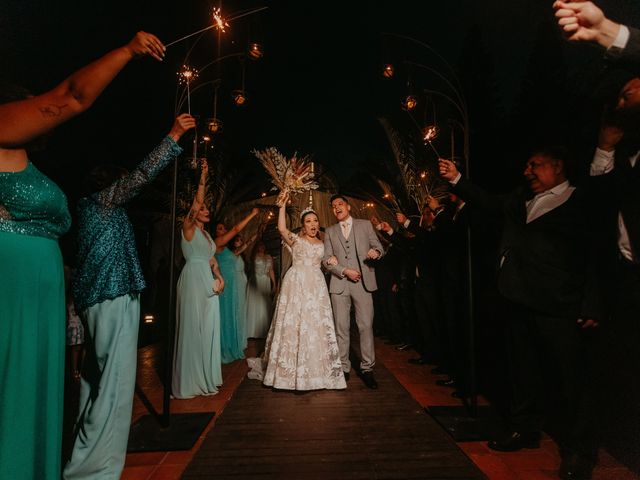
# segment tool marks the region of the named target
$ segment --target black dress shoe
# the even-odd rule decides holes
[[[437,375],[441,375],[448,374],[447,370],[444,368],[440,366],[435,366],[431,371],[432,374]]]
[[[408,349],[412,346],[411,345],[407,343],[403,343],[394,348],[399,351],[403,351]]]
[[[441,386],[448,387],[452,387],[452,388],[456,386],[455,381],[454,379],[450,378],[448,379],[442,379],[435,381],[436,385]]]
[[[428,359],[427,359],[423,357],[418,357],[420,358],[412,358],[408,360],[408,363],[416,365],[425,365],[429,363]]]
[[[594,456],[586,455],[580,455],[574,453],[563,458],[559,471],[559,477],[564,480],[590,480],[592,477],[592,472],[596,462]]]
[[[466,399],[470,398],[470,394],[468,392],[461,390],[455,390],[455,391],[451,393],[451,395],[453,398],[462,399]]]
[[[501,439],[493,440],[488,442],[488,447],[493,450],[504,452],[514,452],[523,449],[535,449],[540,447],[540,432],[519,432],[515,431]]]
[[[363,381],[365,385],[366,386],[371,389],[376,389],[378,388],[378,384],[373,375],[373,372],[369,371],[364,371],[366,372],[362,372],[361,376]]]
[[[350,377],[350,372],[343,372],[345,380],[345,381],[349,381]]]

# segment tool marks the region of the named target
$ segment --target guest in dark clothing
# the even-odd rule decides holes
[[[440,272],[438,286],[438,295],[440,299],[442,327],[447,344],[442,346],[445,351],[446,368],[451,379],[440,382],[446,385],[458,387],[454,396],[464,396],[469,392],[468,379],[469,362],[468,333],[468,291],[467,268],[467,245],[468,213],[469,209],[461,198],[452,193],[445,205],[445,209],[441,216],[442,220],[438,226],[441,235],[440,250]]]
[[[596,460],[597,448],[592,411],[593,405],[589,361],[591,330],[602,316],[602,309],[590,245],[591,235],[589,229],[591,218],[590,198],[585,190],[571,186],[565,175],[567,155],[562,148],[550,148],[535,152],[526,163],[524,174],[530,189],[518,188],[508,196],[491,196],[461,177],[453,162],[441,159],[439,165],[441,176],[454,185],[454,192],[470,204],[501,212],[504,222],[498,264],[498,289],[510,307],[511,317],[507,322],[508,359],[511,370],[512,397],[510,410],[511,432],[507,437],[489,442],[489,448],[501,451],[515,451],[524,448],[538,448],[543,424],[543,378],[542,365],[545,360],[553,362],[553,371],[559,376],[561,399],[566,409],[566,432],[561,440],[562,463],[559,476],[564,479],[589,478]]]
[[[379,235],[387,254],[378,262],[376,269],[376,277],[378,286],[378,290],[374,293],[374,304],[375,308],[374,325],[374,330],[378,335],[386,337],[389,343],[394,344],[399,343],[401,338],[400,331],[401,323],[399,302],[398,301],[398,286],[400,281],[402,254],[396,245],[392,244],[385,236]]]
[[[421,222],[410,221],[402,212],[397,214],[398,223],[409,231],[410,236],[403,235],[400,231],[394,232],[387,223],[382,223],[382,230],[389,235],[393,242],[404,246],[405,250],[412,249],[416,263],[414,302],[416,314],[415,321],[416,331],[414,335],[415,347],[421,357],[408,360],[414,364],[433,364],[443,361],[443,355],[442,346],[447,343],[443,338],[444,333],[439,318],[439,300],[437,292],[440,268],[440,249],[439,244],[440,238],[436,218],[442,213],[443,209],[436,200],[432,198],[433,204],[424,206]]]
[[[640,170],[639,161],[640,151],[640,78],[632,78],[621,90],[616,105],[601,127],[598,144],[590,169],[591,181],[597,198],[607,200],[599,203],[597,215],[601,220],[602,247],[600,253],[604,276],[607,280],[607,295],[610,317],[603,331],[603,367],[607,373],[602,391],[613,392],[623,389],[625,394],[609,396],[606,400],[608,414],[605,418],[611,445],[621,446],[630,453],[631,458],[640,458],[640,443],[637,438],[640,427],[640,381],[637,376],[640,369],[640,356],[637,352],[640,336]]]

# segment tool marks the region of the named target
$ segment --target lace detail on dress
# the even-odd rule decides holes
[[[293,234],[295,240],[292,247],[293,264],[284,277],[273,320],[267,338],[264,356],[260,359],[249,359],[249,378],[262,379],[264,384],[275,388],[294,390],[333,389],[345,389],[346,385],[339,356],[329,295],[325,280],[320,267],[324,251],[323,243],[313,244]]]

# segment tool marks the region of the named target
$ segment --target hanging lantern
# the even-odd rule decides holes
[[[386,78],[391,78],[393,77],[395,72],[394,67],[392,64],[385,64],[383,67],[383,76]]]
[[[223,122],[220,120],[216,118],[211,118],[207,120],[207,128],[209,132],[213,134],[220,133],[223,127]]]
[[[241,106],[245,105],[248,100],[247,96],[245,91],[241,89],[237,90],[233,90],[232,95],[233,100],[236,105],[237,106]]]
[[[418,103],[418,102],[417,98],[413,95],[407,95],[401,104],[403,109],[407,111],[411,111],[415,109],[417,107]]]
[[[263,57],[264,53],[263,48],[261,44],[256,42],[254,42],[249,44],[248,51],[248,55],[251,59],[256,60],[257,60]]]

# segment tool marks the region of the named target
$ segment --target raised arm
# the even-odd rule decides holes
[[[485,210],[494,214],[501,214],[507,197],[506,195],[490,194],[462,177],[454,163],[450,160],[439,158],[439,171],[442,178],[446,180],[452,185],[454,192],[467,202],[475,207]]]
[[[279,206],[278,221],[277,227],[280,234],[283,240],[286,244],[290,246],[294,243],[293,234],[288,230],[286,222],[286,206],[289,199],[289,192],[284,191],[279,194],[277,201],[277,205]]]
[[[196,224],[196,218],[205,201],[207,174],[208,176],[208,165],[207,161],[203,159],[201,165],[201,173],[197,191],[190,209],[184,220],[182,228],[184,236],[187,241],[191,241],[195,232]]]
[[[616,39],[620,30],[621,26],[610,19],[606,18],[602,10],[590,1],[567,2],[561,1],[556,1],[553,5],[558,23],[564,33],[570,41],[583,41],[596,43],[606,48],[611,47]]]
[[[232,252],[237,256],[241,255],[257,238],[257,233],[250,238],[245,242],[243,242],[241,246],[237,249]]]
[[[60,84],[46,93],[18,101],[0,105],[0,147],[4,148],[21,146],[89,108],[106,87],[132,58],[148,55],[162,61],[165,48],[158,38],[146,32],[139,32],[129,43],[108,53],[99,59],[75,72]]]
[[[259,212],[258,208],[254,207],[250,213],[242,220],[231,229],[223,235],[215,238],[215,243],[218,248],[226,246],[229,241],[244,229],[251,219],[256,216]]]
[[[159,145],[130,173],[94,195],[95,200],[105,206],[111,208],[123,205],[137,195],[143,187],[149,183],[172,161],[183,151],[177,142],[188,129],[195,127],[195,120],[191,115],[182,114],[175,119],[171,130]]]

